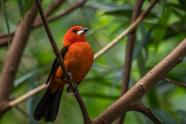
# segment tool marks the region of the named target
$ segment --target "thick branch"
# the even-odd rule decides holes
[[[125,93],[125,91],[126,93],[129,87],[130,76],[132,64],[133,53],[136,37],[136,29],[135,29],[129,34],[128,41],[126,46],[125,57],[125,64],[123,69],[123,73],[122,88],[121,95]],[[144,2],[144,0],[136,0],[135,7],[134,5],[131,21],[131,23],[133,23],[139,15],[140,15],[142,6]],[[119,119],[118,122],[118,124],[123,124],[124,119],[125,117],[125,113],[123,113]]]
[[[60,56],[60,52],[56,44],[52,34],[48,26],[47,20],[45,18],[40,2],[40,0],[36,0],[36,4],[40,14],[41,18],[43,22],[44,27],[47,34],[52,47],[58,61],[63,71],[65,78],[66,78],[69,85],[79,105],[80,106],[84,121],[85,124],[89,124],[90,123],[90,119],[84,103],[79,93],[74,85],[75,83],[73,81],[73,77],[71,77],[71,76],[65,67],[63,59],[61,55]]]
[[[160,81],[161,77],[165,75],[166,74],[178,64],[183,60],[179,58],[184,58],[186,54],[186,39],[184,39],[174,50],[158,64],[152,69],[127,92],[110,106],[107,109],[107,110],[102,113],[94,120],[93,124],[109,124],[113,121],[126,109],[126,105],[127,105],[138,100],[154,85]]]
[[[7,101],[9,100],[9,96],[11,92],[13,86],[13,82],[15,78],[16,74],[21,58],[23,54],[24,49],[28,40],[29,35],[31,28],[31,26],[34,21],[36,14],[36,12],[37,10],[35,5],[34,4],[30,11],[28,11],[28,12],[23,19],[19,25],[16,29],[15,35],[13,39],[13,42],[7,54],[3,68],[2,75],[0,81],[0,101]]]

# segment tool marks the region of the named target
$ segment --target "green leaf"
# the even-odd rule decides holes
[[[167,3],[168,6],[181,10],[185,12],[186,11],[186,7],[184,6],[182,5],[184,4],[179,4],[171,3]]]
[[[184,33],[185,35],[186,29],[186,24],[182,21],[184,20],[180,20],[166,27],[165,34],[163,38],[163,39],[167,39],[175,36],[179,34]]]
[[[19,11],[22,17],[24,16],[24,12],[23,14],[24,10],[25,0],[18,0],[17,4],[18,4]]]
[[[17,4],[19,9],[20,15],[23,17],[29,9],[30,9],[34,2],[34,0],[17,0]]]
[[[8,34],[10,34],[10,27],[8,19],[8,15],[5,3],[5,0],[2,0],[1,3],[2,10],[4,17],[7,29]]]
[[[186,6],[186,0],[178,0],[181,5]]]
[[[154,113],[157,113],[159,119],[160,117],[160,121],[161,120],[163,124],[180,124],[178,123],[177,123],[175,118],[169,113],[159,109],[152,109],[156,112]]]
[[[31,8],[34,3],[34,0],[25,0],[27,1],[23,0],[24,2],[24,4],[23,15]]]

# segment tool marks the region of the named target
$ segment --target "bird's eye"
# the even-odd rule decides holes
[[[71,31],[75,32],[73,33],[77,33],[77,30],[75,29]]]

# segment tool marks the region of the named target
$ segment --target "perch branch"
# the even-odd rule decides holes
[[[80,106],[84,121],[85,124],[89,124],[90,123],[90,119],[84,103],[80,95],[75,86],[72,78],[68,71],[67,71],[63,62],[64,62],[59,50],[56,44],[52,34],[48,26],[47,20],[45,18],[40,2],[40,0],[36,0],[36,4],[40,14],[45,30],[47,34],[52,47],[58,61],[60,65],[63,70],[65,78],[66,78],[69,85],[79,105]]]

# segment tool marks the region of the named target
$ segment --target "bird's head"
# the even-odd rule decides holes
[[[72,44],[76,42],[85,42],[86,40],[85,35],[88,30],[88,28],[81,26],[73,26],[69,29],[68,29],[64,36],[64,46]]]

